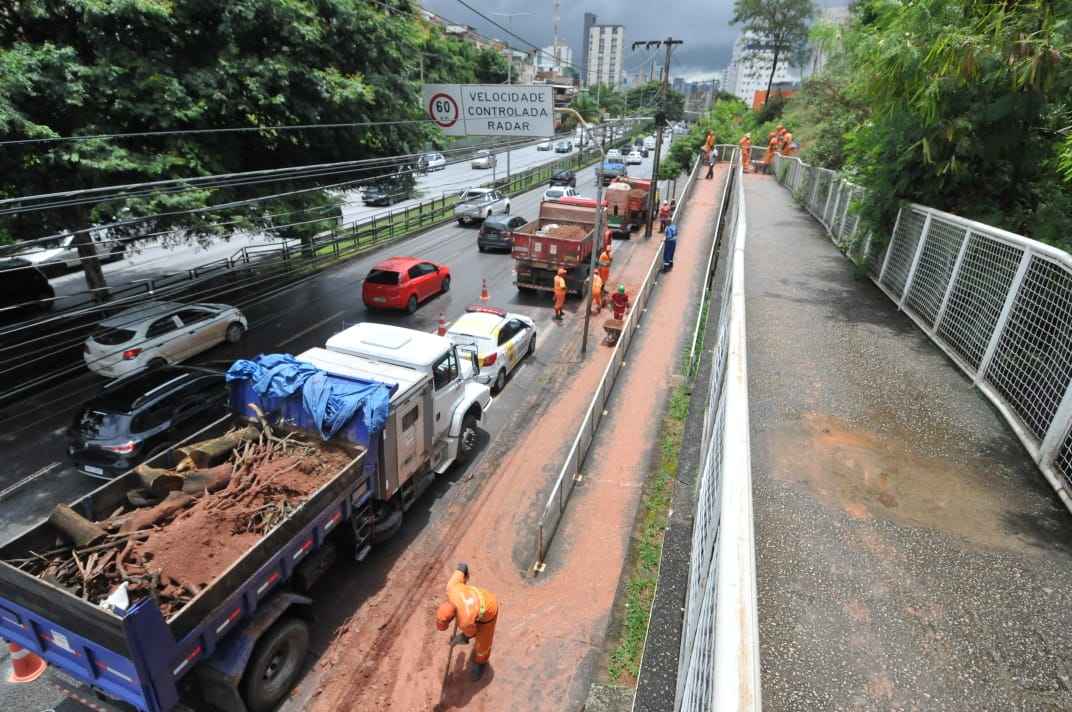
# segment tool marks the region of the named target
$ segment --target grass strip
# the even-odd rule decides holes
[[[662,548],[672,497],[673,484],[678,473],[678,462],[689,404],[690,390],[685,382],[673,390],[660,430],[660,460],[658,469],[646,480],[634,535],[633,555],[625,586],[625,610],[623,624],[608,661],[608,676],[619,684],[635,684],[642,658],[651,607],[658,579]]]

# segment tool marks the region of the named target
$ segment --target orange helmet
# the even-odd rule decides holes
[[[444,602],[437,608],[436,615],[436,626],[439,631],[446,631],[450,623],[455,617],[457,612],[455,606],[449,602]]]

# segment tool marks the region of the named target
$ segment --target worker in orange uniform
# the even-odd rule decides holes
[[[564,317],[564,305],[566,297],[566,282],[564,278],[567,271],[563,268],[559,268],[554,278],[553,289],[555,314],[553,319],[560,320]]]
[[[796,154],[796,149],[792,133],[787,131],[783,136],[782,153],[786,156],[792,156]]]
[[[750,133],[746,133],[740,140],[739,143],[741,154],[742,167],[744,172],[751,172],[751,142]]]
[[[598,269],[592,279],[592,314],[600,314],[604,305],[604,283],[600,275]]]
[[[629,299],[623,284],[619,284],[616,292],[612,295],[611,299],[614,319],[621,320],[629,306]]]
[[[775,133],[777,140],[776,150],[780,152],[784,152],[784,137],[787,132],[786,128],[782,125],[778,125]]]
[[[477,680],[483,675],[490,657],[498,611],[498,604],[495,596],[489,591],[469,584],[469,570],[467,564],[460,562],[448,581],[446,588],[448,600],[439,606],[436,613],[436,628],[441,631],[446,631],[452,621],[456,619],[458,631],[450,640],[451,644],[466,644],[472,639],[476,639],[471,659],[473,665],[471,673],[473,679]]]
[[[770,169],[775,153],[779,150],[780,142],[780,138],[776,132],[770,132],[767,147],[762,161],[765,173],[769,173]]]
[[[611,250],[609,246],[606,246],[598,259],[598,265],[597,270],[605,286],[609,280],[609,271],[612,263]]]

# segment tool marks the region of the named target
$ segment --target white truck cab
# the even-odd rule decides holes
[[[431,459],[431,469],[441,474],[455,461],[465,462],[472,454],[477,442],[476,424],[492,401],[489,388],[476,380],[479,370],[475,362],[475,353],[460,349],[445,337],[396,326],[364,322],[350,327],[328,339],[325,351],[352,358],[336,359],[313,355],[312,361],[329,372],[344,368],[364,377],[398,384],[391,406],[408,407],[402,404],[425,384],[430,384],[429,397],[421,417]],[[331,366],[318,362],[326,360],[333,361]]]

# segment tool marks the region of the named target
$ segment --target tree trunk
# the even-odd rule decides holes
[[[765,98],[764,105],[770,100],[773,81],[778,63],[779,53],[779,46],[775,45],[774,54],[772,62],[772,69],[770,74]]]
[[[77,248],[88,289],[92,292],[94,300],[98,302],[108,301],[110,297],[100,261],[97,254],[96,244],[92,239],[89,233],[83,231],[75,234],[74,243]]]
[[[88,546],[104,538],[107,534],[105,530],[95,523],[90,521],[83,517],[66,504],[61,504],[55,506],[48,519],[49,523],[64,534],[78,547]]]

